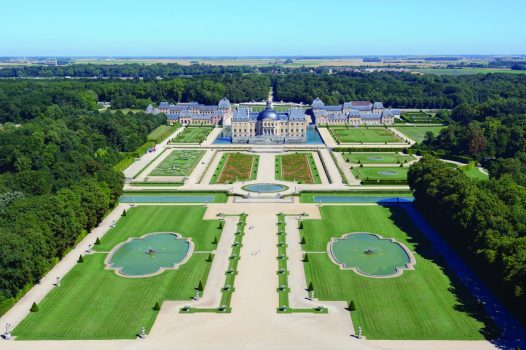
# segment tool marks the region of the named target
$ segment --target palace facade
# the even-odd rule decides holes
[[[321,99],[317,98],[312,102],[312,110],[313,116],[317,125],[390,125],[394,124],[394,120],[400,116],[400,111],[395,109],[386,109],[381,102],[357,101],[346,102],[341,105],[325,105]]]
[[[231,116],[232,112],[232,108],[229,100],[225,98],[219,101],[218,106],[212,106],[200,104],[196,102],[170,104],[167,102],[161,102],[158,108],[154,108],[151,104],[147,107],[146,112],[148,114],[157,114],[162,113],[166,114],[169,125],[178,122],[184,125],[218,125],[222,124],[223,120],[226,116]]]
[[[270,101],[268,101],[265,109],[260,112],[254,112],[249,108],[240,108],[235,111],[233,115],[231,127],[232,143],[262,143],[266,144],[279,143],[305,143],[307,139],[307,117],[301,108],[291,108],[286,112],[275,112]]]

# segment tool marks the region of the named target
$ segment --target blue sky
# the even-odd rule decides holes
[[[90,0],[86,1],[64,0],[26,0],[22,1],[6,1],[1,5],[0,36],[0,56],[33,56],[37,55],[58,56],[167,56],[338,55],[454,54],[526,54],[526,0],[439,0],[263,0],[170,0]]]

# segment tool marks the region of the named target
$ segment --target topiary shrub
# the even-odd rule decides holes
[[[223,229],[223,221],[219,221],[218,229]]]
[[[355,311],[356,309],[356,308],[355,304],[353,300],[351,300],[348,305],[348,310],[351,311]]]
[[[126,216],[127,214],[126,210],[124,209],[121,216]]]
[[[303,262],[308,262],[309,260],[308,259],[308,255],[306,252],[303,259]]]
[[[160,302],[156,302],[154,306],[153,305],[153,310],[156,311],[160,311],[161,307],[159,303]]]
[[[309,292],[313,291],[314,289],[312,281],[310,281],[308,286],[307,289]]]
[[[305,244],[306,242],[304,235],[303,237],[302,235],[301,239],[300,244]]]
[[[210,253],[209,253],[206,260],[208,262],[212,262],[213,260],[213,255]]]
[[[35,303],[37,302],[33,302],[33,303],[30,309],[30,312],[38,312],[39,310],[39,308],[37,304]]]
[[[217,243],[218,245],[218,241],[217,236],[215,236],[212,242],[212,244],[216,245]]]
[[[197,290],[201,292],[204,290],[203,284],[201,280],[200,280],[196,289]]]
[[[97,236],[95,243],[95,245],[100,245],[101,243],[99,238]]]
[[[79,263],[83,263],[84,261],[83,257],[84,256],[80,255],[77,262]]]
[[[301,221],[300,220],[298,228],[301,229],[305,228],[303,226],[303,222]]]

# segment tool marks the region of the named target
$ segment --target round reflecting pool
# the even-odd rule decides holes
[[[158,274],[167,269],[175,269],[189,258],[193,246],[189,240],[180,238],[177,234],[171,233],[156,233],[143,236],[139,238],[133,238],[116,246],[108,256],[106,263],[108,268],[116,270],[118,274],[129,277],[143,277]]]
[[[340,239],[333,239],[329,244],[329,252],[333,261],[343,269],[351,269],[360,274],[373,277],[393,277],[401,274],[404,269],[412,269],[415,262],[414,258],[411,253],[401,244],[391,239],[387,239],[375,234],[367,233],[353,233],[347,235]]]
[[[246,185],[242,187],[243,190],[251,192],[266,193],[270,193],[284,191],[288,189],[288,187],[284,185],[276,184],[260,183],[262,184],[256,184]]]

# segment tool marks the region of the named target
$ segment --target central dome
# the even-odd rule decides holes
[[[278,119],[278,114],[269,106],[268,106],[261,112],[260,112],[257,118],[257,120],[271,119],[274,120]]]

